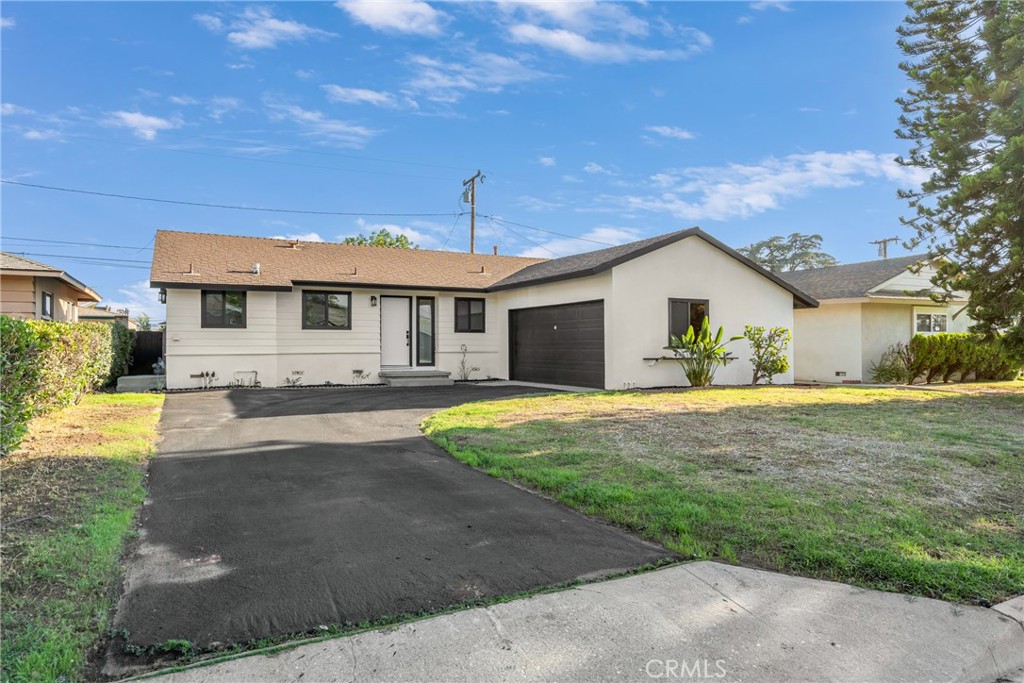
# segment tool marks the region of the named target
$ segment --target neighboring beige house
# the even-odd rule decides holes
[[[78,318],[81,321],[86,321],[120,323],[133,330],[137,330],[139,325],[130,317],[130,313],[128,309],[114,309],[107,305],[101,305],[94,303],[85,303],[79,307]]]
[[[966,332],[971,322],[965,313],[960,313],[967,298],[961,294],[948,304],[937,304],[929,298],[928,292],[936,291],[930,280],[935,271],[929,256],[913,255],[902,257],[782,273],[784,279],[817,299],[821,304],[819,308],[796,310],[794,316],[793,339],[796,381],[835,383],[871,382],[871,367],[889,347],[899,342],[907,342],[917,333]],[[916,273],[911,270],[919,265],[921,269]]]
[[[93,290],[63,270],[9,253],[0,252],[0,313],[19,318],[61,321],[78,321],[80,304],[100,301],[101,297]]]
[[[811,297],[700,230],[694,228],[602,250],[552,260],[163,231],[155,239],[151,283],[166,299],[166,367],[168,388],[259,383],[263,386],[357,382],[448,383],[459,376],[463,358],[474,379],[505,378],[530,382],[606,388],[643,387],[686,384],[678,363],[662,360],[669,338],[709,315],[713,326],[724,325],[729,334],[741,333],[745,324],[793,327],[794,309],[818,305]],[[746,341],[730,347],[739,359],[718,371],[717,384],[749,383],[751,369]],[[792,382],[791,373],[776,380]]]

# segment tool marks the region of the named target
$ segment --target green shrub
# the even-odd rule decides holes
[[[0,344],[2,351],[2,373],[0,377],[0,396],[3,434],[0,438],[0,455],[5,455],[19,445],[31,418],[51,410],[76,403],[83,394],[111,383],[129,369],[135,333],[123,325],[92,322],[21,321],[1,315]]]
[[[0,456],[5,455],[16,447],[23,437],[34,411],[33,398],[40,386],[41,376],[40,366],[38,361],[39,351],[34,329],[24,321],[0,315]]]
[[[871,368],[872,380],[877,383],[894,384],[912,384],[919,374],[917,363],[910,345],[899,342],[888,348],[877,362],[873,363]]]
[[[774,375],[787,372],[789,368],[789,361],[786,351],[791,338],[791,332],[786,327],[776,327],[768,329],[762,326],[756,326],[746,325],[743,336],[749,341],[753,354],[750,360],[753,366],[753,375],[751,384],[755,385],[763,379],[768,384],[772,384]]]
[[[114,384],[118,377],[127,374],[131,366],[136,335],[135,331],[116,321],[111,327],[112,339],[112,350],[113,356],[110,370],[107,380],[107,384]]]
[[[730,359],[725,344],[744,338],[736,335],[723,343],[724,328],[720,326],[716,334],[711,335],[709,318],[705,315],[700,331],[695,333],[692,324],[684,335],[670,338],[670,349],[682,367],[691,387],[703,387],[711,385],[718,366],[726,364]]]
[[[921,377],[928,383],[938,380],[948,382],[953,380],[966,381],[971,378],[976,381],[1013,379],[1020,371],[1024,363],[1009,352],[1000,339],[986,339],[976,334],[964,333],[940,333],[929,335],[915,335],[908,344],[899,343],[890,347],[872,367],[873,380],[882,383],[911,383]]]

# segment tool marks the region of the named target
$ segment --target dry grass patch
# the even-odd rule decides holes
[[[423,424],[428,435],[461,459],[492,474],[537,488],[583,511],[630,528],[685,555],[737,561],[802,574],[982,604],[1024,591],[1024,401],[1024,391],[962,393],[897,389],[760,387],[756,388],[548,395],[464,405],[432,416]]]

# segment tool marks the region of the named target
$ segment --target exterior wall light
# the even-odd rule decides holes
[[[376,307],[377,305],[377,296],[371,296],[370,299],[370,306],[372,307]]]

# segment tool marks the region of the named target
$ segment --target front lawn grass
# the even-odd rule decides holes
[[[104,633],[120,573],[119,559],[132,529],[133,518],[144,497],[144,463],[154,452],[163,394],[95,394],[85,396],[78,405],[34,419],[20,450],[0,461],[3,491],[2,524],[2,569],[0,573],[3,601],[0,661],[3,681],[32,681],[83,680],[88,653]]]
[[[773,387],[539,395],[462,405],[431,416],[422,424],[426,435],[459,459],[496,477],[526,485],[587,514],[627,528],[687,557],[712,559],[965,603],[987,605],[1024,593],[1024,383],[1018,381],[968,393],[906,389]]]

